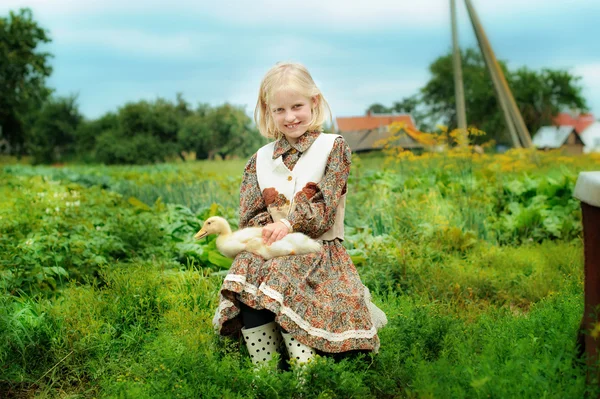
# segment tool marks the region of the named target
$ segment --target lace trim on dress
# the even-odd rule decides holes
[[[255,295],[260,291],[280,304],[280,312],[287,316],[293,321],[302,329],[311,335],[325,339],[329,341],[338,342],[353,338],[358,339],[364,338],[369,339],[373,337],[377,334],[377,330],[375,326],[368,330],[348,330],[341,333],[334,333],[318,328],[312,326],[299,315],[290,308],[283,304],[283,295],[272,288],[263,283],[258,287],[246,282],[246,276],[230,274],[225,277],[225,281],[231,281],[239,283],[243,286],[244,291],[249,293]]]

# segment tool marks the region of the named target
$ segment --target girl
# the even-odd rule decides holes
[[[242,332],[254,365],[270,360],[283,340],[289,356],[302,364],[317,353],[337,353],[360,350],[377,351],[379,342],[376,329],[386,324],[385,315],[371,303],[368,289],[362,284],[354,265],[343,246],[346,187],[351,158],[350,149],[341,136],[322,133],[322,125],[330,113],[328,104],[304,66],[292,63],[279,63],[268,71],[261,84],[254,118],[262,135],[274,141],[258,150],[245,167],[240,196],[240,227],[263,226],[263,240],[268,246],[293,231],[301,232],[322,241],[321,253],[277,257],[268,261],[248,252],[242,252],[236,257],[220,290],[220,303],[214,318],[214,325],[223,336]]]

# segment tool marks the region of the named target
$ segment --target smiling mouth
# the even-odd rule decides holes
[[[289,129],[293,129],[297,128],[300,124],[299,121],[298,123],[292,124],[288,124],[285,126]]]

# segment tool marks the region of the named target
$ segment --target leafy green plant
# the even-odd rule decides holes
[[[119,195],[96,188],[85,190],[78,185],[60,183],[39,178],[26,181],[19,179],[10,179],[4,191],[6,205],[0,214],[0,233],[4,239],[0,243],[0,272],[3,288],[9,291],[22,290],[33,292],[43,291],[47,289],[54,290],[69,279],[83,281],[87,278],[95,277],[102,266],[119,261],[128,260],[138,257],[145,258],[168,252],[170,243],[164,240],[165,235],[159,224],[158,215],[150,211],[133,207],[125,202]]]
[[[374,301],[388,314],[389,326],[379,331],[380,354],[322,358],[303,374],[297,371],[255,373],[241,340],[217,337],[213,324],[223,273],[232,261],[219,256],[213,236],[196,242],[192,237],[209,215],[222,215],[237,229],[237,191],[243,161],[134,166],[86,166],[55,168],[11,165],[0,171],[0,390],[16,395],[47,397],[278,397],[282,398],[309,397],[336,398],[361,397],[540,397],[579,397],[597,394],[585,384],[586,367],[577,356],[576,337],[582,311],[583,263],[578,204],[570,197],[576,171],[585,164],[562,160],[544,153],[535,156],[536,170],[526,169],[532,154],[510,154],[482,160],[422,155],[382,169],[376,155],[360,156],[348,184],[345,245]]]

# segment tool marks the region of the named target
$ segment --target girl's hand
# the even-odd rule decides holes
[[[288,227],[282,222],[276,222],[267,225],[263,227],[262,233],[263,243],[267,245],[270,245],[275,242],[285,237],[289,232]]]

